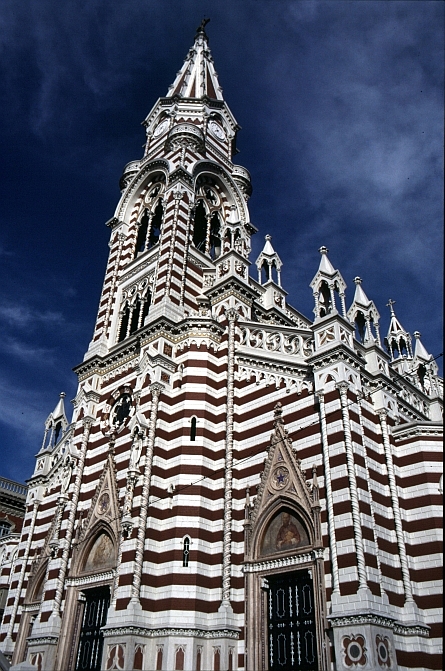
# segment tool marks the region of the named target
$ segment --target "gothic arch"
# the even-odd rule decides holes
[[[307,512],[297,499],[287,496],[285,497],[279,497],[270,507],[265,509],[256,521],[251,540],[251,557],[256,560],[263,556],[288,554],[290,550],[294,553],[301,553],[314,546],[317,540],[313,521],[310,517]],[[283,514],[290,514],[292,518],[296,519],[301,527],[298,531],[300,532],[301,541],[295,545],[295,548],[277,549],[273,552],[264,552],[264,547],[267,535],[272,526],[280,517]],[[301,528],[304,534],[301,533]]]
[[[123,193],[115,212],[115,218],[121,221],[131,222],[136,209],[137,214],[141,203],[140,199],[144,188],[151,179],[153,174],[159,173],[163,173],[166,183],[167,181],[171,166],[169,161],[162,159],[157,159],[146,164],[135,176]]]
[[[48,557],[44,560],[43,560],[30,580],[27,587],[25,598],[25,603],[30,604],[35,603],[40,601],[43,595],[44,585],[49,559]]]
[[[118,542],[114,532],[110,525],[101,520],[91,529],[86,538],[81,541],[83,546],[79,546],[73,558],[73,564],[71,572],[71,576],[78,576],[89,575],[93,573],[101,573],[112,570],[116,567]]]

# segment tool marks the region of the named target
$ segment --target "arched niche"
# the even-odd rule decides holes
[[[304,523],[300,516],[293,509],[288,506],[283,506],[278,509],[266,523],[260,539],[258,557],[274,555],[278,553],[289,552],[293,553],[311,545],[310,536]]]
[[[116,566],[116,551],[115,544],[112,539],[110,534],[102,528],[93,538],[88,545],[80,561],[80,573],[89,574],[101,572],[109,570]]]
[[[44,559],[31,579],[29,583],[25,599],[25,603],[29,604],[39,602],[42,600],[43,593],[45,584],[45,580],[48,563],[48,559]]]

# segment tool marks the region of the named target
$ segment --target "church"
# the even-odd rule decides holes
[[[250,221],[248,203],[252,190],[248,169],[234,163],[238,125],[222,94],[203,22],[176,78],[145,119],[146,141],[143,157],[126,164],[120,181],[121,197],[109,226],[109,255],[93,336],[82,362],[75,369],[79,382],[71,420],[67,416],[63,393],[48,419],[27,494],[25,518],[15,562],[0,567],[3,582],[9,584],[0,637],[0,649],[15,669],[46,671],[152,670],[183,671],[368,671],[441,669],[442,384],[436,363],[415,331],[412,336],[397,318],[393,300],[388,300],[389,332],[381,334],[379,311],[358,276],[351,292],[325,246],[307,282],[314,297],[313,320],[289,304],[281,279],[282,262],[268,234],[258,259],[250,259],[251,237],[259,231]]]

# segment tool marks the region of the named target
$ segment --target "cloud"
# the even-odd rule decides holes
[[[60,326],[64,324],[65,320],[64,316],[60,312],[46,311],[42,312],[31,308],[29,306],[17,304],[0,304],[0,319],[10,326],[22,328],[38,324],[52,326]]]

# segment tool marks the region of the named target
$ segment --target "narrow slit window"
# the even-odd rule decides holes
[[[192,417],[191,421],[190,432],[190,439],[191,441],[195,441],[196,437],[196,431],[197,419],[196,417]]]
[[[190,550],[190,538],[186,537],[184,540],[183,545],[183,567],[188,567]]]

